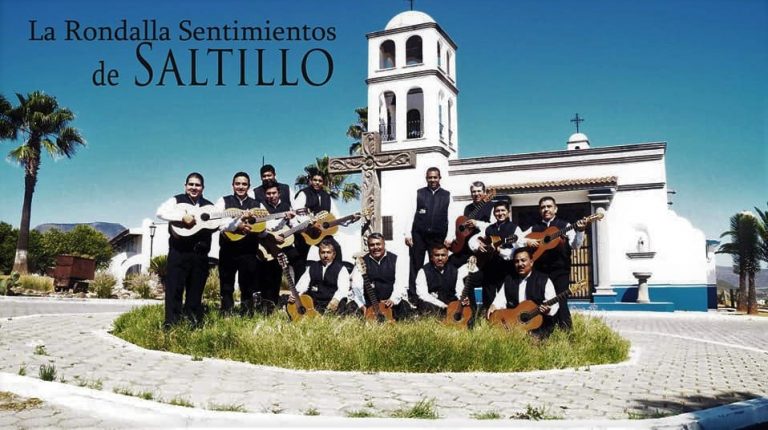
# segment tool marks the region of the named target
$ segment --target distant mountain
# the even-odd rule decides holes
[[[92,227],[106,236],[108,240],[110,240],[117,235],[126,229],[123,225],[115,223],[99,222],[94,222],[92,223],[78,223],[62,224],[52,223],[42,224],[34,227],[34,230],[43,233],[51,229],[57,229],[63,232],[67,232],[79,225],[87,225]]]
[[[739,278],[738,274],[734,273],[732,266],[717,266],[717,275],[718,287],[728,287],[729,285],[734,288],[738,288],[739,282]],[[762,270],[756,274],[755,279],[756,289],[768,289],[768,270]]]

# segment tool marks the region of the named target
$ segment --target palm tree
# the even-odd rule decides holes
[[[759,270],[760,242],[760,226],[757,218],[750,212],[745,211],[733,215],[730,220],[730,230],[722,233],[721,237],[730,236],[730,243],[722,244],[717,252],[731,254],[734,262],[734,271],[739,274],[739,292],[737,300],[737,310],[747,312],[751,314],[757,314],[755,283],[755,275]],[[750,286],[747,292],[747,282]]]
[[[363,133],[368,131],[368,107],[360,107],[355,109],[358,119],[356,123],[350,125],[346,133],[347,136],[355,140],[349,147],[349,154],[352,155],[360,154],[361,148],[361,141]]]
[[[764,211],[760,210],[759,208],[755,207],[755,209],[758,214],[758,220],[761,236],[761,254],[760,258],[765,262],[768,262],[768,208]]]
[[[47,95],[40,91],[35,91],[26,96],[16,93],[20,105],[13,107],[4,96],[0,95],[0,140],[17,141],[20,137],[23,143],[9,153],[9,158],[17,162],[24,168],[25,186],[20,227],[13,270],[23,274],[28,273],[27,254],[29,246],[31,205],[41,161],[41,154],[44,149],[54,159],[64,156],[71,159],[79,145],[84,145],[85,141],[78,130],[69,126],[70,121],[74,120],[74,114],[69,109],[59,106],[55,97]]]
[[[341,196],[343,202],[347,202],[351,200],[359,198],[361,192],[359,184],[353,183],[346,183],[347,175],[335,174],[329,172],[329,158],[327,154],[322,157],[316,158],[315,163],[303,167],[306,174],[297,176],[294,184],[298,187],[305,187],[309,185],[309,175],[318,172],[322,175],[324,182],[324,188],[335,201]]]

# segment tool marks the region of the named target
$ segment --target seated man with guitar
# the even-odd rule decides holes
[[[505,309],[514,309],[527,300],[533,301],[537,306],[536,313],[544,316],[541,326],[530,332],[539,337],[549,336],[555,327],[553,316],[557,314],[560,307],[560,303],[555,303],[550,306],[545,305],[545,301],[550,301],[556,297],[555,289],[550,279],[544,274],[533,269],[532,253],[530,249],[524,247],[515,249],[512,260],[516,274],[507,276],[502,287],[488,310],[488,318],[493,320],[495,312]],[[502,321],[504,325],[513,325],[517,320],[511,316],[508,321]]]
[[[493,210],[493,206],[490,201],[495,195],[495,190],[486,191],[486,187],[484,183],[480,181],[475,181],[470,186],[470,191],[472,202],[464,207],[463,216],[458,217],[455,222],[455,238],[451,244],[450,250],[453,254],[449,258],[449,263],[455,267],[458,268],[464,265],[472,254],[467,242],[472,236],[484,231],[491,223],[490,219]]]
[[[307,269],[296,284],[296,289],[299,294],[308,294],[313,300],[315,309],[322,313],[326,311],[337,312],[345,309],[350,286],[350,275],[345,266],[337,259],[334,244],[330,238],[326,238],[318,245],[320,261],[309,261]],[[296,300],[291,296],[288,303],[292,303]]]
[[[493,202],[493,212],[496,219],[495,223],[488,226],[483,235],[474,235],[469,242],[470,248],[477,256],[482,275],[482,309],[487,309],[493,301],[499,288],[508,274],[513,272],[510,263],[513,250],[522,246],[522,233],[519,227],[510,220],[510,204],[506,199]]]
[[[185,193],[176,195],[163,203],[158,209],[156,214],[158,218],[168,221],[170,230],[165,299],[165,318],[163,326],[166,330],[181,320],[182,316],[189,318],[195,326],[202,323],[203,315],[202,298],[204,286],[209,273],[208,254],[210,250],[212,232],[220,225],[220,220],[206,221],[202,215],[201,208],[213,209],[213,204],[203,197],[204,179],[200,173],[194,172],[187,176],[185,184]]]
[[[539,212],[542,219],[530,227],[526,232],[525,245],[535,249],[532,257],[536,270],[545,274],[552,280],[557,294],[567,290],[570,283],[571,261],[571,250],[581,247],[584,237],[584,232],[587,224],[587,220],[579,220],[574,227],[566,221],[556,217],[558,208],[554,198],[546,195],[539,200]],[[559,326],[565,329],[570,329],[572,325],[570,312],[568,308],[566,299],[562,310],[556,318]],[[565,235],[567,240],[563,240],[562,235]]]
[[[397,255],[386,251],[384,236],[380,233],[376,232],[370,234],[367,239],[369,251],[354,268],[352,274],[352,289],[354,299],[358,306],[362,308],[365,315],[366,307],[370,308],[380,303],[384,308],[394,311],[394,319],[402,319],[408,316],[410,308],[404,300],[407,293],[407,279],[397,279],[398,265],[403,266],[409,264],[407,259],[399,259]],[[360,264],[366,264],[361,270]]]
[[[247,195],[250,185],[250,176],[245,172],[237,172],[234,176],[232,182],[233,194],[222,197],[214,205],[217,211],[231,216],[225,218],[220,229],[224,231],[240,233],[244,235],[243,239],[235,241],[225,234],[220,235],[219,271],[221,302],[221,312],[225,314],[233,311],[234,303],[233,299],[235,277],[238,273],[238,281],[241,293],[241,311],[248,314],[253,314],[253,294],[257,289],[256,285],[258,268],[258,239],[256,235],[247,234],[251,231],[250,215],[248,211],[259,207],[258,203]],[[238,212],[241,216],[233,216]],[[232,214],[226,211],[232,209]]]
[[[416,280],[416,292],[418,299],[416,305],[419,313],[440,316],[444,314],[449,302],[458,300],[464,288],[463,278],[467,276],[466,269],[458,269],[452,265],[448,264],[448,250],[445,244],[440,243],[431,245],[429,251],[430,261],[419,270]]]

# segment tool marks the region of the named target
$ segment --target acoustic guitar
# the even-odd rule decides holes
[[[492,235],[488,237],[480,237],[479,240],[485,245],[486,251],[476,253],[478,266],[483,267],[489,262],[502,246],[508,244],[518,242],[518,236],[514,234],[506,237]]]
[[[534,330],[540,327],[543,323],[544,317],[539,310],[539,306],[533,300],[525,300],[512,309],[500,309],[495,311],[490,315],[489,320],[490,324],[510,329],[516,327],[528,331]],[[585,289],[588,285],[586,281],[580,281],[559,294],[555,297],[542,303],[545,306],[550,306],[561,301],[569,295],[577,293]]]
[[[259,250],[258,254],[263,261],[272,261],[276,255],[269,249],[277,248],[281,249],[286,248],[294,244],[295,240],[293,236],[296,232],[301,232],[308,228],[315,222],[323,219],[330,214],[326,211],[322,211],[317,214],[310,216],[307,220],[293,227],[284,226],[272,231],[268,231],[266,236],[260,239]],[[276,239],[277,235],[284,239],[283,243],[278,243]]]
[[[294,280],[293,280],[286,255],[282,252],[277,252],[277,259],[288,282],[290,293],[294,300],[294,303],[287,303],[286,310],[291,320],[295,322],[303,318],[311,318],[320,315],[318,311],[314,307],[313,299],[309,295],[303,294],[299,294],[296,289]]]
[[[450,246],[451,253],[460,253],[466,244],[466,241],[473,235],[479,231],[478,229],[469,225],[468,221],[472,220],[479,212],[483,208],[496,196],[496,190],[492,188],[489,188],[486,195],[478,205],[466,216],[458,216],[455,222],[455,237]]]
[[[363,256],[357,257],[357,264],[363,279],[363,288],[365,296],[372,305],[365,307],[364,316],[366,320],[382,323],[394,323],[393,310],[385,306],[384,303],[380,302],[376,295],[374,287],[367,274],[367,266]]]
[[[249,210],[252,214],[243,221],[251,226],[250,234],[257,234],[263,232],[266,228],[266,221],[284,218],[288,211],[271,214],[265,209],[259,208]],[[238,241],[246,237],[246,234],[235,232],[225,231],[224,234],[227,239],[233,242]],[[304,208],[303,208],[292,211],[298,215],[305,215],[309,213],[309,209]],[[241,213],[238,217],[242,217]]]
[[[555,248],[563,243],[563,237],[565,237],[567,233],[575,228],[574,224],[570,224],[566,227],[561,229],[555,226],[550,227],[541,232],[533,232],[527,235],[524,239],[534,239],[539,241],[539,245],[535,250],[531,257],[534,262],[546,251]],[[596,220],[600,220],[604,217],[604,213],[598,213],[582,218],[582,221],[588,224]]]
[[[221,218],[233,216],[241,216],[245,211],[237,209],[228,210],[223,212],[216,211],[216,207],[212,205],[202,206],[197,206],[187,203],[177,203],[176,208],[186,216],[190,216],[194,219],[195,223],[191,228],[180,221],[175,221],[170,223],[172,234],[177,237],[188,237],[193,235],[204,229],[213,230],[217,230],[221,223]]]
[[[465,298],[469,297],[469,294],[474,294],[474,288],[480,284],[477,279],[479,273],[477,266],[477,260],[475,256],[470,256],[467,265],[469,273],[464,279],[464,287],[458,300],[448,303],[444,323],[447,325],[459,328],[467,328],[472,317],[473,311],[471,306],[464,306],[462,303]]]
[[[340,225],[345,227],[357,221],[362,217],[369,218],[370,216],[370,212],[367,208],[360,212],[349,215],[337,219],[330,213],[321,220],[312,224],[308,229],[301,233],[308,245],[313,246],[319,244],[325,237],[335,235],[338,231]]]

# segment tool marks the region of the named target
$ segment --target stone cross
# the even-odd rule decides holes
[[[329,172],[339,174],[362,173],[362,211],[370,215],[370,225],[367,231],[362,232],[364,248],[367,249],[366,237],[372,232],[381,232],[382,227],[381,216],[381,206],[380,171],[385,170],[411,168],[415,168],[416,158],[415,153],[411,151],[381,151],[381,139],[379,132],[365,132],[362,137],[361,144],[361,156],[356,156],[333,158],[329,158]]]

